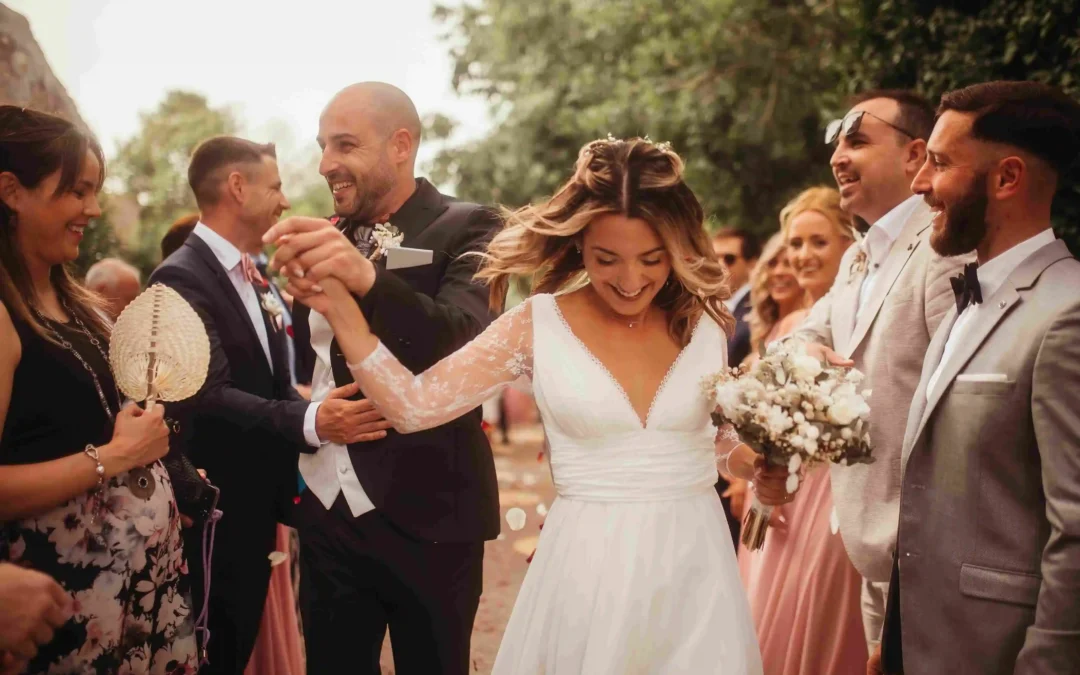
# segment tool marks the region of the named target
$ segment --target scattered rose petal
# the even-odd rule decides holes
[[[526,521],[526,513],[521,508],[515,507],[508,510],[506,514],[506,520],[509,526],[512,531],[518,531],[524,528]]]
[[[271,567],[276,566],[284,562],[288,559],[288,553],[281,551],[272,551],[268,556],[270,563]]]

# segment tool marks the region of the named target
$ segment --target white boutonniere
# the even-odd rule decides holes
[[[276,330],[281,330],[283,322],[284,308],[276,296],[271,291],[267,291],[261,294],[260,304],[262,308],[271,318],[271,322]]]
[[[398,248],[403,240],[404,236],[397,228],[389,223],[376,224],[372,233],[372,239],[375,243],[375,247],[369,257],[370,260],[376,261],[383,257],[386,251],[393,248]]]
[[[849,268],[849,272],[848,283],[855,283],[853,282],[868,270],[868,256],[865,250],[860,247],[853,259]]]

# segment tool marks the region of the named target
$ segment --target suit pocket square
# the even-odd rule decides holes
[[[430,250],[398,247],[386,249],[386,269],[390,270],[407,268],[431,264],[433,260],[433,251]]]
[[[991,373],[987,374],[961,374],[957,375],[956,380],[958,382],[986,382],[1007,383],[1008,379],[1007,375],[1002,373]]]

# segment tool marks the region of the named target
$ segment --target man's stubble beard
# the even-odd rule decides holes
[[[965,195],[951,207],[946,207],[942,215],[944,223],[940,230],[936,230],[931,234],[930,243],[933,250],[942,256],[949,257],[967,254],[975,250],[984,241],[988,228],[986,218],[988,199],[986,183],[987,173],[980,173],[974,176],[972,183]]]
[[[357,195],[354,204],[348,213],[337,213],[341,216],[349,220],[360,222],[367,222],[375,220],[385,214],[385,208],[381,203],[396,185],[396,177],[391,167],[385,162],[381,162],[375,168],[370,175],[364,177],[362,181],[358,177],[352,176]]]

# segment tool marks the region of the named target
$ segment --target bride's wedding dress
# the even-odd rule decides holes
[[[715,489],[714,435],[700,379],[725,367],[726,343],[723,331],[705,315],[657,390],[645,421],[640,418],[620,384],[573,333],[551,295],[537,295],[501,317],[478,338],[421,375],[415,377],[381,344],[365,361],[349,365],[365,394],[400,431],[414,431],[437,426],[478,406],[499,389],[522,376],[529,376],[550,446],[551,468],[558,496],[550,509],[534,558],[518,596],[492,671],[497,675],[550,674],[614,675],[687,673],[760,674],[763,668],[725,517]]]

